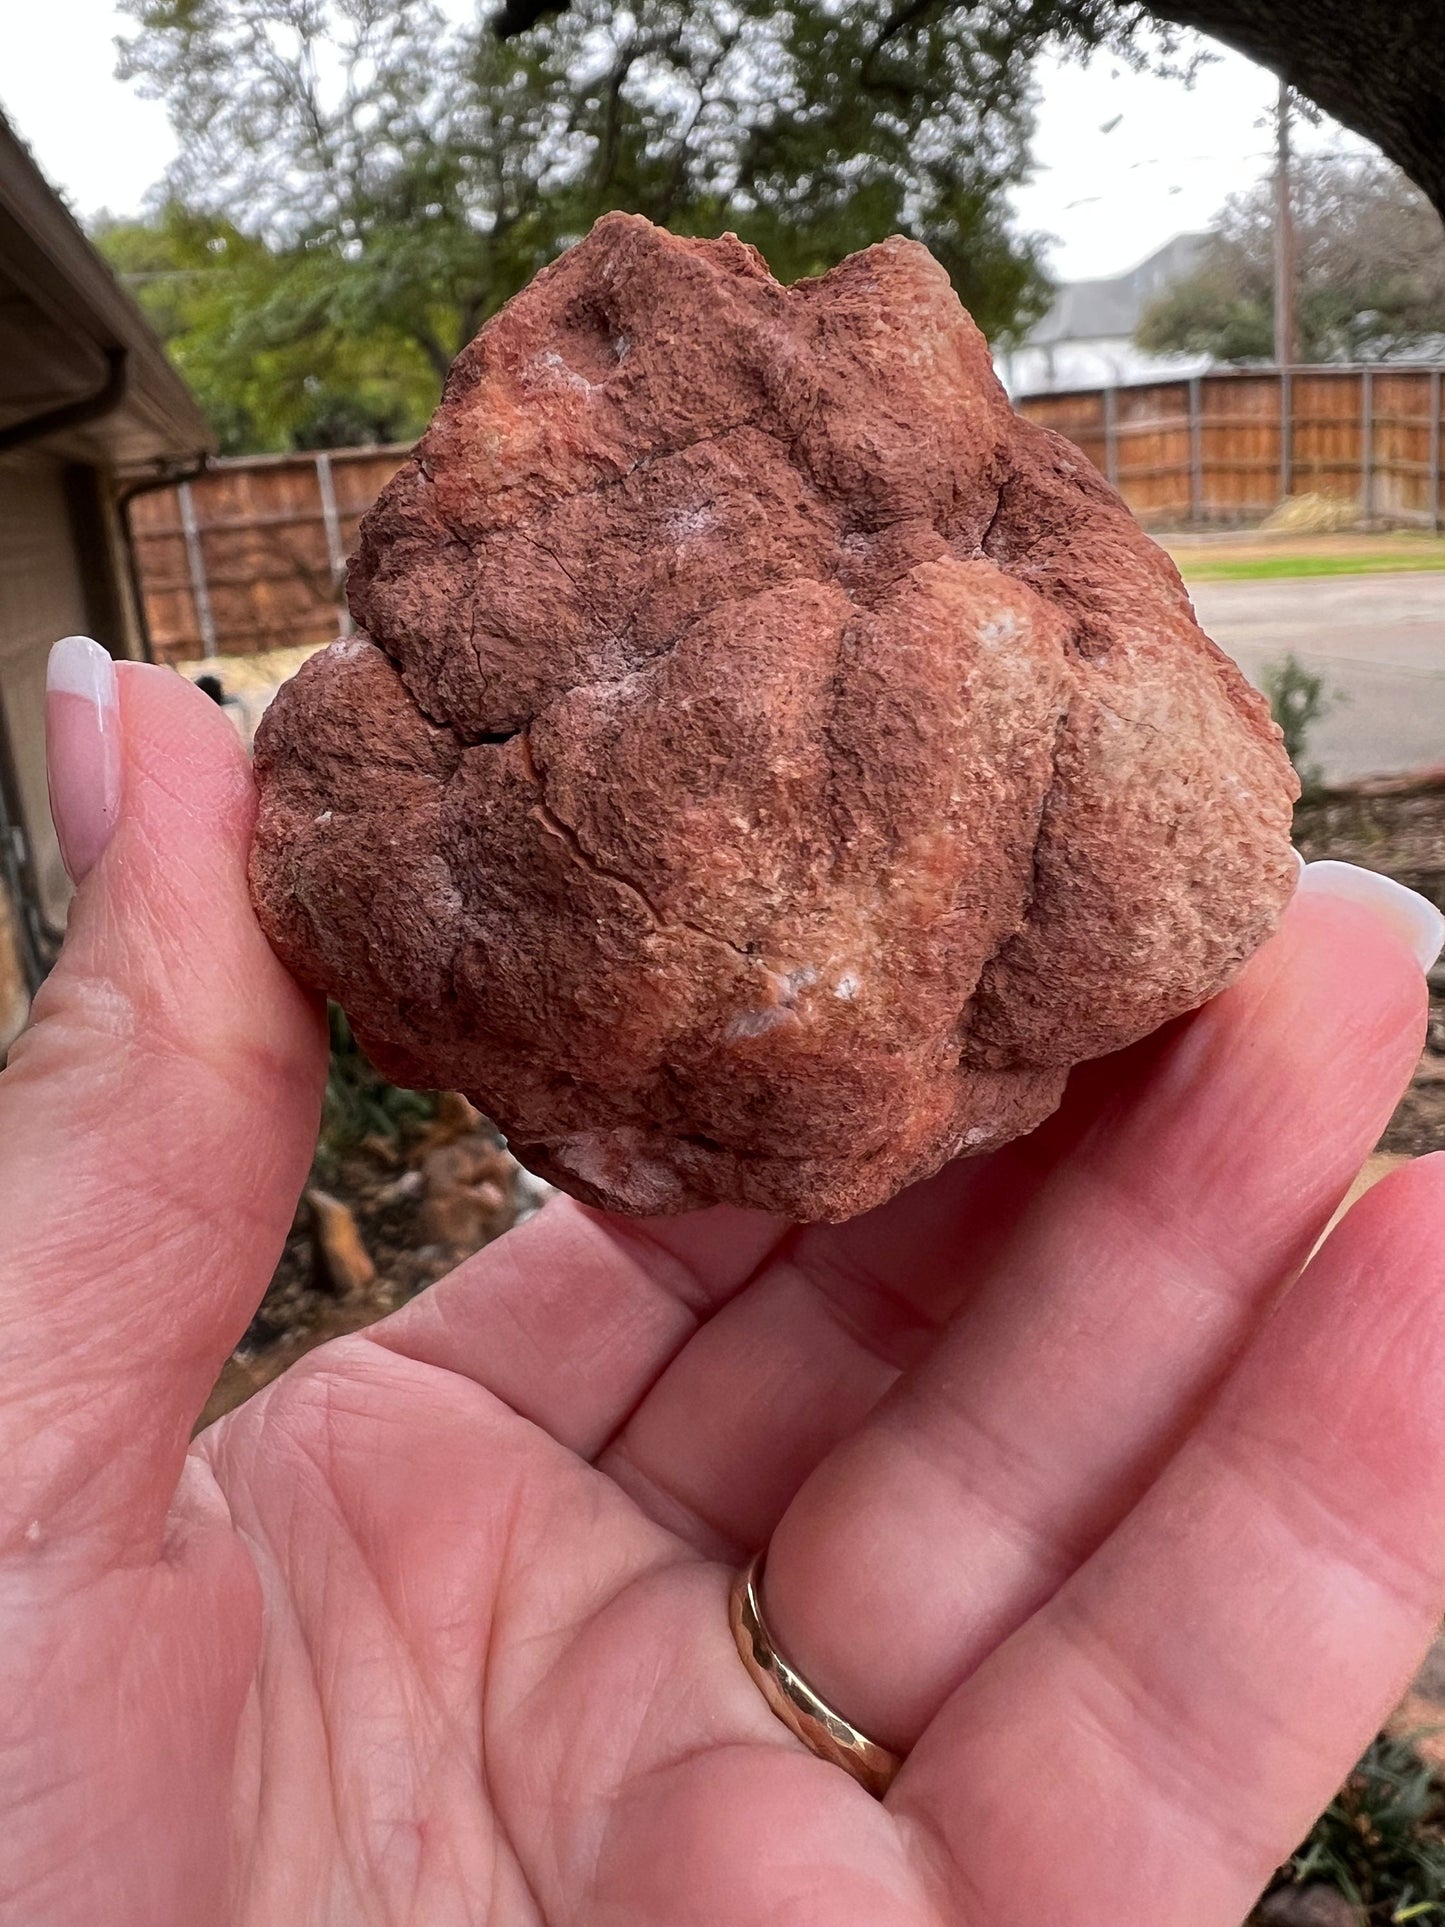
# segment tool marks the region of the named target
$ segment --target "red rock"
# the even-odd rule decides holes
[[[687,241],[615,214],[517,296],[458,358],[433,425],[365,521],[348,591],[362,635],[315,656],[274,701],[258,737],[254,893],[267,933],[294,971],[339,999],[374,1061],[400,1083],[462,1090],[504,1129],[522,1162],[578,1196],[631,1212],[672,1212],[727,1199],[805,1219],[849,1217],[942,1164],[1028,1130],[1054,1107],[1071,1064],[1128,1043],[1220,989],[1273,927],[1294,884],[1288,832],[1295,782],[1263,703],[1197,626],[1175,569],[1071,444],[1011,414],[979,334],[926,250],[896,238],[788,289],[737,239]]]

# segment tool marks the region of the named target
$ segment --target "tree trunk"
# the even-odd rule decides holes
[[[1270,68],[1337,119],[1375,143],[1405,171],[1445,215],[1445,0],[1149,0],[1150,10],[1161,19],[1215,37]]]

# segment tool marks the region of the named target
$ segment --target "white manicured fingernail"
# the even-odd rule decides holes
[[[1297,892],[1338,898],[1359,904],[1397,932],[1412,950],[1424,972],[1429,970],[1445,948],[1445,917],[1428,899],[1385,875],[1345,862],[1326,860],[1304,865]]]
[[[1306,866],[1305,860],[1298,850],[1292,848],[1292,854],[1294,855],[1297,866],[1297,882],[1296,886],[1298,889],[1298,880],[1304,873]]]
[[[121,781],[120,720],[115,666],[108,652],[88,637],[71,635],[55,643],[48,658],[46,685],[47,772],[52,815],[67,871],[77,886],[99,858],[112,836],[119,810]]]

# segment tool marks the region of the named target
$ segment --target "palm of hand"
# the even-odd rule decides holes
[[[189,1420],[267,1276],[310,1150],[320,1029],[250,923],[241,875],[250,796],[206,706],[148,676],[126,677],[127,809],[5,1089],[7,1555],[3,1596],[14,1713],[2,1774],[16,1816],[7,1889],[31,1923],[567,1922],[1120,1923],[1232,1927],[1388,1706],[1439,1606],[1445,1423],[1426,1391],[1441,1355],[1438,1168],[1422,1163],[1356,1210],[1272,1316],[1266,1314],[1386,1116],[1418,1046],[1421,985],[1394,939],[1349,907],[1302,901],[1238,986],[1183,1028],[1077,1080],[1059,1120],[1001,1158],[955,1169],[854,1226],[798,1233],[735,1212],[630,1228],[561,1202],[372,1333],[325,1347],[184,1452]],[[770,1715],[732,1650],[725,1597],[735,1561],[769,1541],[767,1607],[784,1649],[845,1713],[911,1755],[885,1804],[800,1748]]]
[[[213,1455],[235,1520],[285,1604],[270,1610],[262,1666],[247,1687],[237,1752],[254,1752],[260,1794],[235,1917],[247,1921],[559,1922],[772,1920],[783,1903],[802,1904],[819,1866],[832,1869],[826,1918],[840,1923],[939,1919],[903,1832],[844,1776],[788,1743],[739,1666],[726,1626],[727,1570],[656,1524],[610,1481],[465,1380],[357,1340],[277,1389],[270,1413],[240,1414]],[[236,1606],[229,1574],[210,1599],[186,1601],[190,1626]]]

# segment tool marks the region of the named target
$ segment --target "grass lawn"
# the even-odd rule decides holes
[[[1260,533],[1232,536],[1202,537],[1186,534],[1159,537],[1187,580],[1261,580],[1445,570],[1445,537],[1400,532],[1365,535],[1308,536]]]
[[[1376,574],[1445,570],[1445,552],[1409,557],[1387,553],[1357,557],[1331,557],[1288,555],[1235,560],[1177,559],[1182,573],[1189,580],[1261,580],[1285,578]]]

